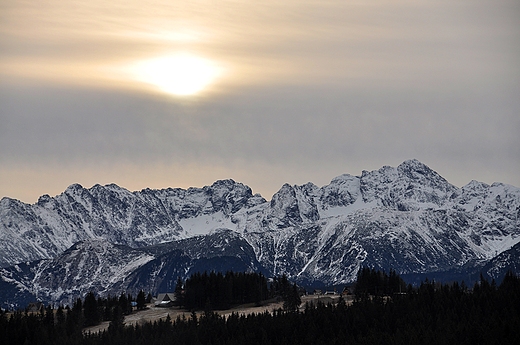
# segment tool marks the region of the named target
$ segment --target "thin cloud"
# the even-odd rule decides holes
[[[45,2],[2,2],[0,13],[0,105],[0,195],[33,195],[33,200],[42,192],[33,185],[41,172],[40,184],[53,186],[49,194],[60,192],[62,181],[94,183],[118,182],[128,188],[201,185],[218,178],[235,177],[269,197],[283,182],[323,184],[342,172],[355,174],[384,165],[396,165],[408,158],[419,158],[459,186],[477,178],[489,183],[497,180],[519,185],[519,119],[520,60],[518,20],[519,6],[515,1],[418,2],[414,1],[313,2],[197,2],[159,1],[143,6],[141,2],[49,1]],[[120,73],[125,65],[173,55],[181,51],[221,65],[227,71],[209,89],[191,97],[171,97],[144,86]]]

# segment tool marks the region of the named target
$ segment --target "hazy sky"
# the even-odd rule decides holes
[[[41,194],[57,195],[74,182],[90,188],[93,184],[115,183],[128,189],[202,186],[227,177],[245,183],[268,199],[285,183],[300,184],[311,181],[321,186],[342,173],[358,174],[387,165],[396,166],[406,159],[417,158],[459,187],[474,179],[488,183],[498,181],[520,186],[520,4],[519,0],[403,1],[148,1],[24,1],[0,0],[0,197],[9,196],[33,204]]]

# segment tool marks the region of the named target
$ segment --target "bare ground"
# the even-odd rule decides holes
[[[191,311],[177,307],[161,308],[163,307],[155,307],[152,303],[144,310],[135,312],[129,315],[125,316],[125,325],[141,325],[148,322],[158,321],[160,319],[165,319],[169,315],[172,320],[175,320],[178,316],[187,318],[191,318]],[[237,313],[240,315],[246,315],[256,313],[273,312],[283,307],[283,302],[279,301],[271,300],[260,306],[256,306],[252,303],[238,306],[227,310],[215,311],[219,314],[227,317],[233,313]],[[324,303],[336,303],[340,295],[321,296],[311,295],[302,296],[302,303],[300,308],[304,307],[306,303],[316,303],[320,301]],[[98,325],[86,328],[82,331],[85,333],[96,333],[108,329],[109,322],[107,321]],[[197,315],[200,315],[202,312],[198,310]],[[347,298],[347,303],[349,302]]]

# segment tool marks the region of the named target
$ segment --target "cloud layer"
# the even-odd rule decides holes
[[[520,54],[519,5],[513,1],[412,2],[406,1],[323,2],[265,2],[258,4],[236,1],[159,2],[143,7],[140,2],[45,2],[7,2],[1,4],[0,34],[0,194],[34,202],[39,194],[57,194],[72,182],[91,184],[115,182],[130,189],[199,186],[221,178],[236,178],[269,198],[284,182],[324,184],[340,173],[360,174],[362,169],[376,169],[383,165],[396,165],[408,158],[419,158],[458,186],[475,179],[520,185],[520,116]],[[126,64],[184,51],[218,63],[227,73],[204,92],[192,97],[172,97],[128,78],[120,71]]]

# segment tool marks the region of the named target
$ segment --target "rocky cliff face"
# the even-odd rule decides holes
[[[35,205],[29,205],[4,197],[0,202],[0,266],[6,267],[16,263],[56,257],[77,242],[92,239],[106,240],[112,243],[138,248],[193,236],[201,232],[206,233],[215,228],[231,225],[230,215],[241,209],[267,202],[261,196],[253,195],[249,187],[231,180],[216,181],[212,186],[201,188],[152,190],[146,189],[139,192],[130,192],[113,184],[105,186],[96,185],[88,190],[77,184],[69,186],[62,194],[52,198],[47,195],[41,197]],[[189,221],[204,219],[198,223]]]
[[[31,262],[0,269],[0,307],[5,308],[13,308],[24,305],[37,299],[50,303],[71,305],[77,297],[83,297],[91,290],[102,296],[117,295],[124,291],[136,295],[141,289],[155,294],[166,291],[173,291],[178,277],[185,279],[194,272],[211,271],[258,271],[267,273],[256,259],[252,248],[241,236],[230,230],[223,229],[204,236],[200,236],[149,247],[136,249],[120,245],[115,245],[103,240],[90,240],[78,242],[56,258]]]
[[[269,275],[286,274],[291,278],[306,284],[339,284],[353,281],[359,268],[364,265],[387,270],[391,268],[402,274],[441,274],[455,268],[466,269],[482,267],[520,243],[520,188],[498,183],[490,185],[474,181],[461,188],[454,187],[433,170],[417,160],[408,160],[396,168],[388,167],[354,176],[346,174],[335,178],[327,186],[319,187],[311,183],[300,186],[283,185],[269,202],[259,195],[253,195],[249,187],[231,180],[216,181],[213,185],[201,188],[128,191],[115,185],[95,186],[89,189],[74,184],[57,197],[42,196],[36,205],[29,205],[7,198],[0,200],[0,263],[5,269],[2,274],[3,283],[14,282],[20,286],[30,278],[22,278],[11,265],[44,259],[38,264],[21,270],[35,272],[31,285],[39,287],[23,291],[49,296],[58,286],[33,280],[44,275],[59,275],[61,271],[45,271],[46,267],[61,267],[57,260],[69,261],[69,271],[60,280],[69,282],[67,291],[84,291],[81,275],[75,280],[66,279],[82,264],[71,256],[75,242],[92,243],[99,240],[108,245],[121,245],[129,253],[123,266],[114,250],[103,251],[103,265],[99,259],[88,259],[101,271],[107,271],[114,256],[114,266],[126,276],[124,284],[99,280],[93,288],[100,292],[114,291],[120,288],[167,288],[171,282],[169,275],[183,275],[196,269],[225,269],[230,267],[261,271]],[[514,262],[516,253],[512,250],[504,260]]]

